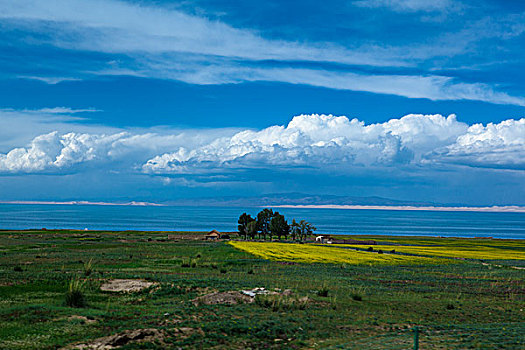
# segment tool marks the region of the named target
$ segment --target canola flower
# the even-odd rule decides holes
[[[440,264],[454,262],[454,260],[392,254],[379,254],[376,252],[371,252],[359,251],[332,246],[332,247],[309,244],[280,243],[272,242],[258,242],[236,241],[231,241],[228,243],[238,249],[269,260],[310,263],[325,263],[389,265],[430,264]]]
[[[515,249],[505,248],[501,248],[485,245],[474,245],[458,246],[446,245],[442,246],[438,245],[427,246],[411,245],[382,245],[381,244],[372,246],[375,251],[380,249],[387,252],[393,249],[397,252],[403,253],[414,254],[422,256],[456,258],[497,260],[525,260],[525,249],[517,247]],[[365,249],[371,246],[367,245],[351,245],[350,247]],[[333,246],[344,247],[349,247],[349,245],[341,245],[337,244]]]
[[[481,247],[490,247],[502,249],[509,249],[525,251],[525,239],[502,239],[480,238],[462,238],[424,237],[384,236],[378,239],[378,236],[366,236],[357,235],[351,237],[360,240],[373,240],[379,243],[392,243],[410,246],[416,245],[427,246],[467,247],[472,247],[476,248]]]

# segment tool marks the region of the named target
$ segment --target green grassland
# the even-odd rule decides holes
[[[203,241],[203,233],[132,232],[28,231],[18,232],[0,231],[0,349],[54,349],[133,329],[154,328],[164,331],[162,342],[128,343],[123,349],[198,348],[228,349],[265,348],[304,349],[412,349],[414,325],[420,327],[420,349],[524,349],[525,342],[525,270],[516,268],[524,265],[525,242],[521,240],[482,240],[393,237],[351,237],[379,240],[381,246],[403,245],[410,256],[418,253],[414,246],[426,247],[421,255],[438,263],[425,263],[411,258],[408,264],[398,259],[395,264],[331,263],[268,260],[237,248],[227,242]],[[283,299],[278,303],[261,302],[232,305],[196,305],[191,301],[201,295],[215,291],[236,291],[256,287],[291,289],[295,298],[309,297],[306,305],[294,304]],[[112,293],[99,291],[102,282],[116,278],[141,279],[157,282],[156,286],[137,293]],[[83,280],[86,307],[67,307],[65,297],[69,282],[75,279]],[[451,261],[445,253],[448,246],[451,252],[468,252],[468,256]],[[182,328],[196,330],[185,337],[176,330]],[[497,259],[488,259],[481,254],[488,251],[494,253]],[[86,276],[86,266],[92,261],[92,272]],[[510,260],[500,251],[509,251]]]

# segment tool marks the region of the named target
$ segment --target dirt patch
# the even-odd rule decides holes
[[[91,319],[87,317],[78,315],[72,315],[67,318],[68,321],[79,321],[82,323],[88,324],[92,324],[97,322],[96,320],[91,318]]]
[[[137,292],[150,287],[156,284],[156,283],[143,280],[123,279],[116,279],[110,280],[105,282],[100,288],[101,291],[112,292]]]
[[[172,331],[176,336],[182,339],[185,339],[189,337],[194,334],[204,335],[204,332],[199,328],[181,327],[180,328],[176,328]]]
[[[236,304],[253,303],[257,295],[280,295],[288,297],[294,294],[291,289],[287,289],[282,292],[279,288],[272,291],[266,289],[262,287],[258,287],[250,290],[233,291],[221,292],[215,292],[201,296],[197,298],[192,300],[193,304],[197,306],[201,304],[209,305],[220,304],[225,304],[232,305]]]
[[[237,291],[230,291],[226,292],[217,292],[208,294],[197,298],[192,300],[193,304],[197,306],[201,304],[209,305],[222,304],[232,305],[237,304],[250,303],[254,302],[254,298]]]
[[[217,291],[216,289],[208,287],[200,287],[192,286],[190,287],[178,287],[181,289],[185,291],[183,292],[190,293],[196,293],[200,296],[212,293]]]
[[[292,290],[288,289],[287,289],[283,291],[281,289],[277,288],[273,290],[267,290],[266,288],[262,287],[258,287],[250,290],[241,290],[240,292],[245,295],[255,298],[256,295],[277,295],[290,296],[293,294]]]
[[[127,330],[117,334],[96,339],[88,343],[73,345],[62,349],[65,350],[69,350],[73,349],[82,350],[104,350],[115,349],[131,343],[156,342],[157,343],[163,344],[164,334],[161,330],[152,328],[148,329]]]
[[[525,270],[525,267],[517,266],[507,266],[496,264],[491,264],[483,262],[481,264],[485,266],[494,266],[500,268],[506,267],[514,269]]]

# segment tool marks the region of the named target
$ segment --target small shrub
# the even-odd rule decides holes
[[[252,269],[250,269],[250,271],[249,269],[247,273],[250,274],[254,274],[254,270]]]
[[[365,289],[362,287],[358,287],[350,290],[350,294],[351,298],[355,301],[362,301],[365,293]]]
[[[212,263],[211,266],[212,269],[218,269],[218,267],[217,263]]]
[[[383,251],[382,250],[378,250],[378,254],[383,254]]]
[[[192,259],[190,265],[192,268],[198,267],[197,266],[197,261],[196,259]]]
[[[396,251],[397,250],[393,249],[389,252],[392,253],[396,253]]]
[[[367,251],[372,252],[373,252],[373,247],[369,247],[367,250]]]
[[[452,304],[447,304],[446,308],[447,310],[451,310],[455,309],[455,306]]]
[[[66,305],[70,307],[74,307],[78,308],[85,307],[86,303],[84,292],[85,286],[84,282],[78,279],[74,279],[70,281],[66,295]]]
[[[94,268],[92,259],[91,259],[86,263],[84,263],[84,275],[87,276],[91,275],[92,271],[93,273],[93,268]]]
[[[191,263],[189,258],[183,258],[181,263],[181,267],[186,268],[186,267],[190,267]]]
[[[223,268],[220,269],[220,273],[224,273],[223,274],[227,273],[227,269],[223,267]]]
[[[329,288],[328,290],[327,286],[323,286],[320,290],[317,291],[317,295],[321,297],[328,297],[329,292]]]
[[[19,266],[15,266],[13,269],[13,271],[17,272],[21,272],[24,270]]]
[[[196,254],[196,258],[198,259],[202,257],[202,255],[200,252]]]

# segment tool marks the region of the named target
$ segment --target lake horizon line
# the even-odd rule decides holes
[[[450,212],[493,212],[516,213],[525,213],[525,206],[513,205],[475,206],[455,206],[445,205],[441,206],[437,205],[433,206],[424,205],[420,206],[412,205],[388,205],[330,204],[268,204],[266,205],[253,205],[249,206],[237,205],[232,207],[261,208],[267,207],[272,208],[307,209],[329,209],[352,210],[383,210],[406,211],[427,211]],[[73,200],[71,201],[0,201],[0,204],[15,205],[52,205],[91,206],[125,206],[148,207],[221,207],[221,205],[207,203],[190,205],[186,203],[182,204],[172,203],[159,203],[143,201],[115,202],[95,201]]]

